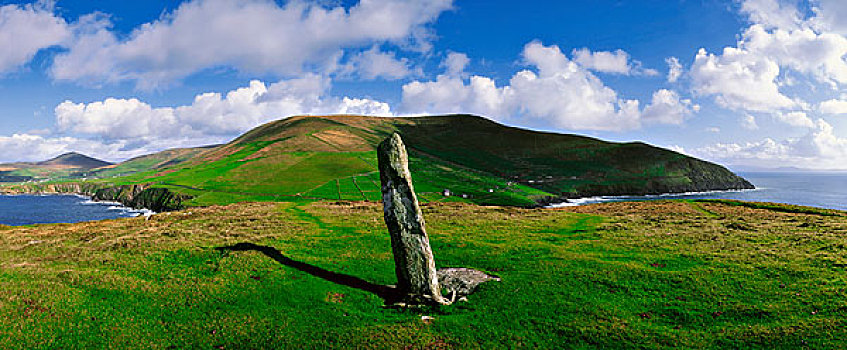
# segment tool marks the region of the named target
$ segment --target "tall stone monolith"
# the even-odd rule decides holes
[[[405,294],[404,301],[409,302],[432,302],[440,304],[451,303],[441,295],[434,258],[425,228],[425,222],[413,187],[411,175],[408,166],[408,156],[400,135],[396,133],[378,145],[378,162],[380,174],[384,208],[384,218],[390,234],[399,292]]]

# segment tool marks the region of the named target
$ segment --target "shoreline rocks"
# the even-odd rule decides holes
[[[124,206],[136,209],[146,209],[156,212],[162,212],[179,210],[185,208],[184,202],[193,197],[187,195],[176,193],[166,188],[156,188],[149,184],[143,184],[108,186],[100,184],[68,182],[70,183],[38,184],[30,184],[4,187],[0,188],[0,193],[9,194],[73,194],[87,196],[96,201],[108,201],[120,203]]]

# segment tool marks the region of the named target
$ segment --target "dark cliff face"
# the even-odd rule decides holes
[[[146,185],[123,185],[116,187],[110,187],[97,190],[91,198],[95,200],[112,201],[119,202],[126,206],[138,209],[147,209],[158,212],[178,210],[184,208],[183,202],[191,198],[190,196],[182,194],[178,194],[164,188],[150,188]]]
[[[31,184],[3,188],[5,193],[14,194],[34,193],[43,194],[76,194],[89,196],[96,201],[111,201],[120,203],[125,206],[137,209],[147,209],[157,212],[173,211],[185,208],[184,202],[192,198],[188,195],[176,193],[165,188],[151,188],[149,184],[112,186],[95,183],[83,182],[79,183]]]
[[[575,198],[597,196],[653,195],[673,193],[698,192],[731,190],[755,189],[755,186],[745,179],[718,165],[693,158],[687,158],[671,165],[673,171],[680,175],[672,177],[657,176],[638,182],[627,182],[607,184],[585,184],[577,187],[576,191],[565,194],[565,198]]]

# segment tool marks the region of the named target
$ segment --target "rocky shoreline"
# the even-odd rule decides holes
[[[535,201],[541,206],[564,202],[570,199],[575,199],[606,196],[645,196],[718,191],[747,190],[756,188],[752,183],[722,166],[692,158],[688,158],[674,164],[669,164],[668,171],[677,172],[681,174],[674,177],[653,177],[641,182],[606,183],[584,184],[570,191],[559,196],[541,198]]]
[[[20,194],[71,194],[87,196],[96,201],[107,201],[120,203],[121,205],[135,209],[145,209],[157,212],[175,211],[185,208],[184,202],[192,198],[188,195],[176,193],[166,188],[160,188],[152,187],[152,184],[140,184],[113,186],[94,183],[72,183],[34,184],[27,184],[4,187],[0,188],[0,193],[13,195]]]

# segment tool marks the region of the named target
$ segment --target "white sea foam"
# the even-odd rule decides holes
[[[634,201],[653,200],[667,198],[681,198],[693,196],[705,196],[726,193],[738,193],[762,190],[766,188],[756,188],[754,189],[722,190],[694,192],[669,193],[650,195],[618,196],[599,196],[568,199],[564,202],[548,204],[545,208],[555,208],[575,206],[605,202],[624,201]]]
[[[115,211],[122,212],[119,214],[131,217],[143,216],[147,217],[151,216],[156,213],[147,209],[136,209],[124,206],[122,203],[113,201],[96,201],[87,196],[81,196],[79,197],[87,199],[77,204],[84,205],[97,205],[108,206],[106,210],[111,211]]]
[[[133,217],[143,216],[147,218],[148,218],[156,213],[148,209],[137,209],[139,210],[134,210],[129,214]]]

